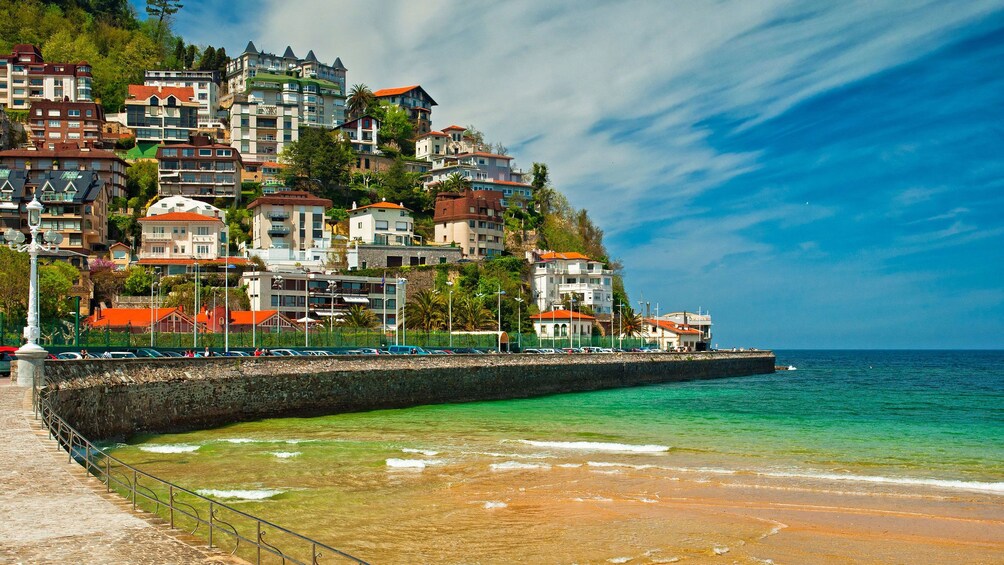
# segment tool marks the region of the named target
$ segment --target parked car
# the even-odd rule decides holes
[[[56,355],[56,359],[67,360],[80,360],[84,359],[83,354],[76,352],[63,352]]]
[[[359,354],[368,355],[378,355],[382,353],[377,349],[373,348],[360,348],[357,350],[361,353]]]
[[[271,349],[271,355],[276,356],[300,356],[304,354],[296,350],[288,349]]]
[[[229,350],[231,351],[221,354],[225,356],[242,357],[247,357],[251,355],[245,351],[235,350]]]
[[[431,353],[423,348],[418,346],[402,345],[393,345],[388,347],[389,353],[393,355],[406,355],[410,354],[421,355],[427,355]]]
[[[163,351],[160,353],[162,353],[164,357],[179,358],[185,357],[181,352],[173,351]]]
[[[0,373],[5,374],[9,374],[11,371],[11,361],[15,359],[14,354],[17,348],[10,346],[0,346]]]
[[[146,358],[161,358],[166,356],[159,351],[151,348],[138,348],[135,352],[135,357]]]
[[[102,358],[111,359],[136,358],[138,357],[135,353],[127,351],[105,351],[101,356]]]

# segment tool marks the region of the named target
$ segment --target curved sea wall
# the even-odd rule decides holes
[[[510,355],[284,357],[184,359],[100,359],[81,361],[47,361],[45,366],[46,392],[56,412],[90,440],[121,438],[144,432],[167,432],[209,428],[229,423],[273,417],[308,416],[443,403],[506,399],[690,380],[721,378],[773,373],[775,358],[771,351],[676,354]]]

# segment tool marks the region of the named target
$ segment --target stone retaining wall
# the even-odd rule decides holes
[[[234,422],[273,417],[307,416],[442,403],[506,399],[689,380],[719,378],[773,373],[775,358],[772,352],[716,352],[681,354],[508,355],[284,357],[184,359],[101,359],[81,361],[46,361],[47,392],[56,411],[88,439],[124,438],[140,432],[166,432],[208,428]]]

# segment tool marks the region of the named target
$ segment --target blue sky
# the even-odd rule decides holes
[[[258,48],[280,54],[289,44],[300,57],[309,49],[329,64],[337,55],[348,68],[348,83],[365,83],[374,89],[420,83],[440,103],[433,111],[434,126],[475,124],[491,140],[506,143],[523,169],[536,160],[548,163],[554,185],[605,228],[608,250],[625,264],[627,289],[635,306],[642,297],[662,311],[704,308],[713,314],[718,345],[784,348],[1004,348],[1004,2],[819,2],[767,0],[728,2],[466,2],[186,1],[175,27],[189,41],[239,53],[250,38]]]

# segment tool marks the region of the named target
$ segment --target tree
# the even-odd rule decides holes
[[[39,311],[42,318],[47,319],[53,319],[61,317],[67,314],[72,310],[67,299],[74,284],[79,279],[79,269],[63,261],[54,261],[50,264],[40,266],[38,271]]]
[[[300,128],[299,139],[286,145],[279,157],[280,161],[288,166],[284,172],[287,182],[292,186],[296,186],[334,200],[339,194],[341,185],[348,184],[350,167],[356,160],[356,154],[348,140],[339,134],[312,127]]]
[[[445,302],[442,295],[432,289],[425,289],[415,294],[408,302],[405,308],[406,320],[406,327],[423,330],[427,332],[443,328],[446,322],[445,315]]]
[[[216,62],[216,49],[212,46],[207,46],[199,59],[198,70],[203,71],[215,70]]]
[[[135,267],[128,270],[124,283],[124,288],[125,294],[135,296],[140,296],[149,294],[151,286],[153,282],[153,274],[151,270]]]
[[[366,84],[356,84],[351,87],[349,95],[346,101],[347,119],[354,119],[360,117],[366,113],[368,108],[376,103],[376,99],[373,93]]]
[[[414,125],[406,110],[396,105],[379,100],[379,104],[368,106],[368,112],[381,121],[378,141],[382,150],[385,149],[391,153],[400,153],[408,155],[414,155],[414,145],[413,141]]]
[[[373,328],[377,325],[377,321],[376,317],[372,312],[361,305],[355,304],[350,307],[339,323],[340,327],[367,329]]]
[[[158,45],[160,44],[164,29],[164,24],[165,20],[170,21],[170,17],[179,11],[183,6],[178,0],[147,0],[146,5],[146,11],[149,16],[157,18],[156,25],[157,34],[155,38]]]
[[[443,180],[440,187],[442,191],[447,192],[461,193],[471,188],[472,183],[470,179],[457,172],[454,172],[447,176],[447,178]]]
[[[453,327],[466,331],[472,331],[484,329],[491,329],[496,327],[496,322],[495,317],[490,310],[485,307],[481,298],[474,298],[465,294],[454,297],[453,308]]]
[[[14,251],[5,246],[0,246],[0,307],[8,318],[20,318],[25,315],[27,308],[29,260],[28,254]]]
[[[632,309],[627,307],[624,312],[619,330],[622,329],[624,335],[631,336],[636,336],[642,333],[644,322],[643,318]]]

